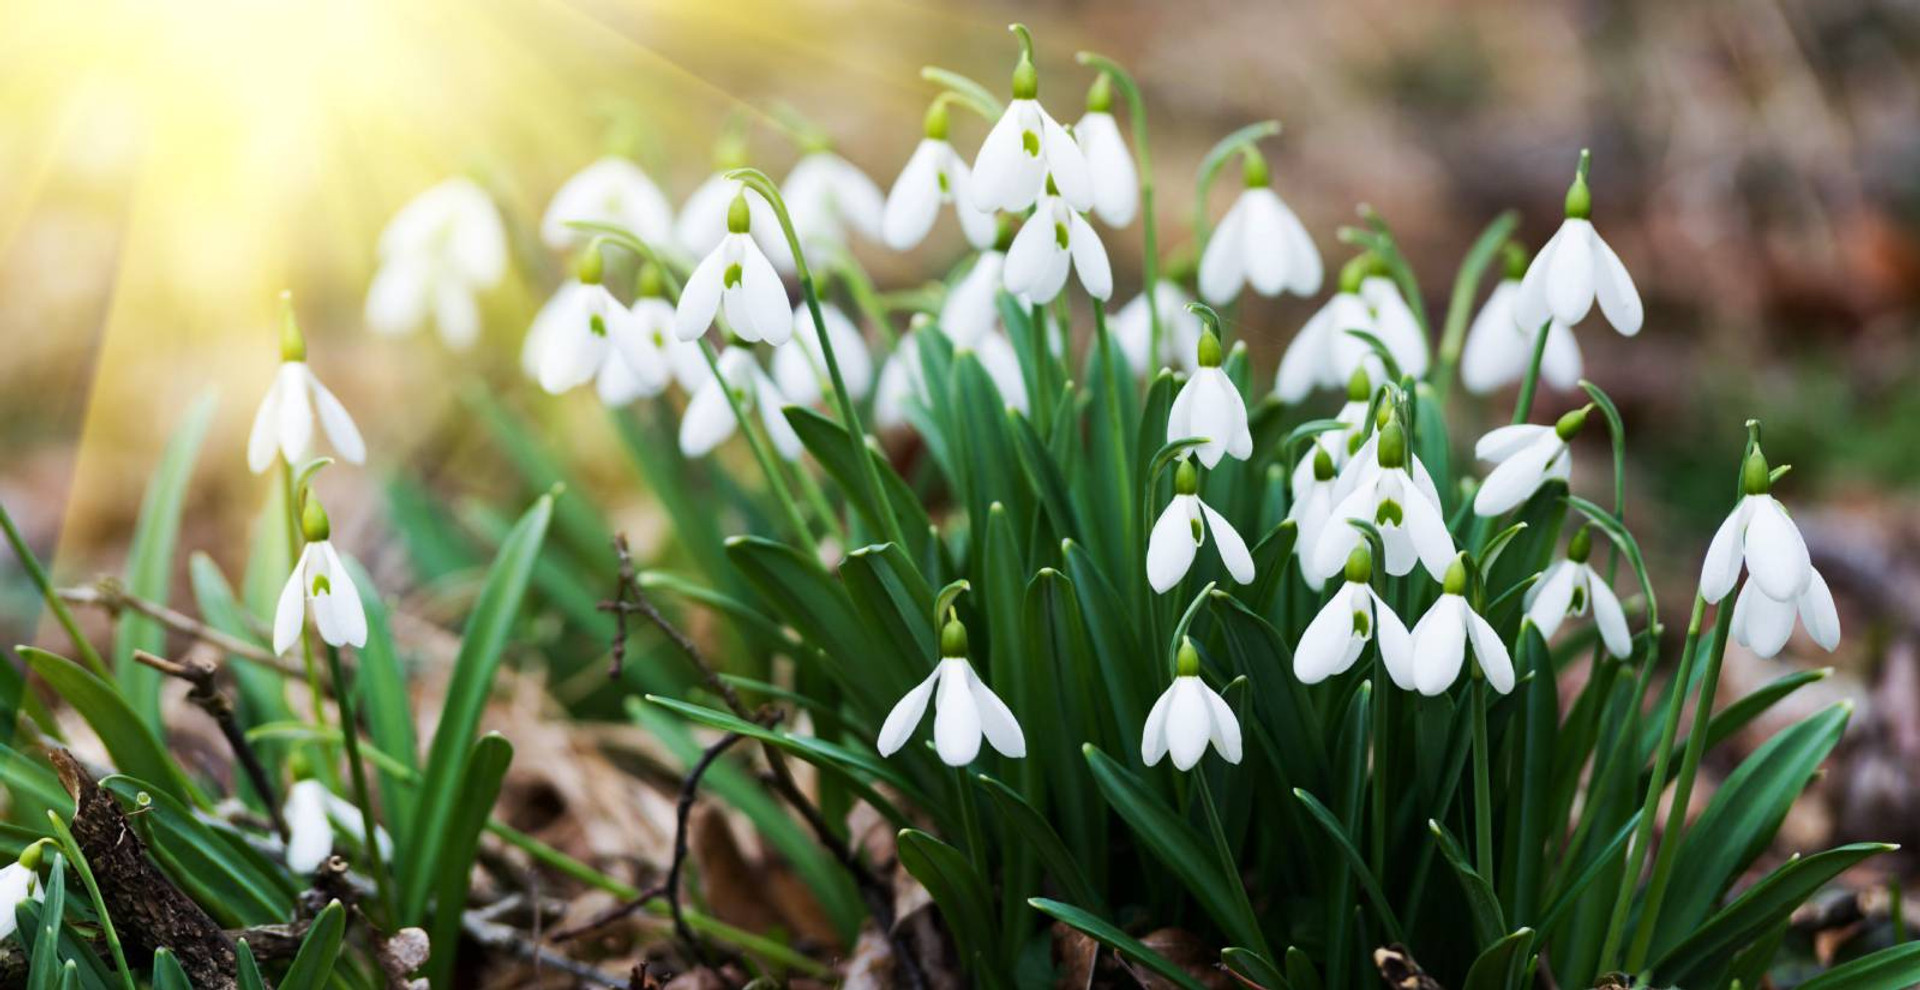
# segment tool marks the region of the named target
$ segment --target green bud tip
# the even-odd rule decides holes
[[[595,238],[577,258],[575,262],[575,275],[579,282],[588,285],[600,284],[604,275],[604,259],[599,238]]]
[[[1371,396],[1372,390],[1370,379],[1364,367],[1356,367],[1347,384],[1347,402],[1367,402]]]
[[[1455,558],[1449,565],[1443,581],[1443,593],[1451,595],[1464,595],[1467,587],[1467,577],[1466,558],[1464,552]]]
[[[1174,484],[1176,495],[1193,495],[1197,493],[1198,487],[1198,471],[1191,459],[1182,458],[1176,471]]]
[[[318,542],[328,540],[330,536],[330,520],[319,500],[310,489],[303,491],[301,514],[301,527],[306,542]]]
[[[1012,75],[1012,97],[1017,100],[1031,100],[1037,98],[1038,88],[1038,76],[1032,59],[1033,49],[1033,41],[1030,33],[1024,24],[1015,23],[1009,25],[1009,30],[1016,35],[1021,46],[1021,54]]]
[[[927,110],[923,125],[925,137],[935,140],[944,141],[948,138],[950,127],[950,115],[948,109],[948,94],[943,93],[940,97],[935,99]]]
[[[281,354],[283,362],[303,362],[306,358],[306,346],[303,334],[299,328],[292,301],[291,290],[284,290],[280,293],[281,311]]]
[[[1264,156],[1253,146],[1249,145],[1242,149],[1243,163],[1243,183],[1245,188],[1262,188],[1270,185],[1270,171]]]
[[[1591,212],[1591,195],[1587,178],[1590,165],[1590,150],[1582,149],[1576,175],[1567,192],[1565,202],[1565,216],[1569,219],[1589,219]]]
[[[1373,265],[1373,255],[1369,252],[1362,252],[1344,264],[1341,270],[1339,280],[1339,292],[1351,294],[1357,293],[1363,280],[1369,273]]]
[[[1314,476],[1316,481],[1323,482],[1332,480],[1335,475],[1335,469],[1331,457],[1325,448],[1315,445]]]
[[[1567,559],[1575,564],[1584,563],[1590,558],[1592,546],[1592,527],[1589,523],[1578,529],[1570,540],[1567,553]]]
[[[1754,444],[1742,467],[1742,489],[1744,494],[1749,495],[1767,494],[1771,488],[1771,472],[1759,444]]]
[[[45,847],[55,842],[51,837],[39,839],[27,846],[19,857],[18,862],[29,871],[37,871],[41,863]]]
[[[1352,550],[1345,566],[1345,580],[1349,583],[1364,585],[1370,583],[1372,571],[1371,553],[1367,544],[1363,541]]]
[[[1217,368],[1221,365],[1223,357],[1223,349],[1219,338],[1210,326],[1204,330],[1197,347],[1197,357],[1198,365],[1202,368]]]
[[[655,298],[664,296],[664,278],[659,266],[652,262],[646,262],[640,268],[636,277],[636,297],[641,298]]]
[[[1088,91],[1086,106],[1087,112],[1110,113],[1113,102],[1112,82],[1109,74],[1103,71],[1098,73]]]
[[[1374,420],[1376,429],[1383,429],[1393,418],[1393,408],[1391,402],[1383,401],[1375,408]]]
[[[1200,657],[1189,636],[1183,638],[1176,657],[1176,676],[1185,677],[1197,677],[1200,672]]]
[[[1517,241],[1509,240],[1503,248],[1503,257],[1506,280],[1519,280],[1523,278],[1530,261],[1528,251]]]
[[[1569,441],[1582,430],[1589,414],[1594,406],[1590,403],[1585,406],[1567,413],[1558,419],[1555,426],[1555,432],[1562,441]]]
[[[1390,422],[1380,430],[1377,449],[1379,466],[1388,469],[1404,468],[1406,461],[1406,439],[1404,430],[1398,422]]]
[[[750,232],[751,212],[743,191],[736,194],[729,207],[727,217],[728,229],[730,233],[738,234]]]
[[[968,640],[965,626],[955,617],[950,617],[942,628],[940,642],[942,658],[965,658],[968,654]]]

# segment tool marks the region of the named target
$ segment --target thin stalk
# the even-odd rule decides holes
[[[1642,871],[1653,835],[1660,797],[1666,786],[1666,769],[1685,703],[1686,687],[1690,681],[1706,605],[1704,597],[1696,596],[1683,643],[1674,689],[1664,716],[1660,738],[1655,750],[1652,772],[1640,819],[1622,864],[1622,871],[1600,958],[1602,972],[1613,971],[1637,879]],[[1642,672],[1651,670],[1654,658],[1650,655]],[[1704,731],[1694,731],[1691,736],[1704,737]],[[1644,697],[1644,690],[1635,696]]]
[[[1143,276],[1150,320],[1149,367],[1158,359],[1163,332],[1162,318],[1154,299],[1158,281],[1157,228],[1154,204],[1155,185],[1151,161],[1147,119],[1143,96],[1131,74],[1110,58],[1083,50],[1075,56],[1079,62],[1105,72],[1119,87],[1127,103],[1134,142],[1143,228]]]
[[[1385,773],[1387,765],[1385,739],[1388,724],[1385,710],[1388,691],[1373,692],[1371,798],[1371,867],[1373,875],[1378,878],[1385,878],[1387,795]],[[1376,682],[1384,685],[1391,683],[1384,659],[1376,648]]]
[[[353,708],[352,687],[345,678],[338,647],[328,644],[327,655],[338,706],[344,746],[354,797],[362,815],[364,849],[375,884],[378,898],[389,919],[398,917],[398,911],[377,841],[378,829],[373,801],[359,747],[359,730]]]
[[[61,598],[47,573],[16,527],[4,504],[0,502],[0,525],[20,562],[73,645],[81,660],[97,675],[111,682],[113,675],[103,659],[82,633],[71,611]]]
[[[1686,812],[1692,788],[1704,750],[1733,611],[1731,606],[1724,602],[1717,607],[1716,624],[1695,710],[1694,729],[1690,733],[1663,831],[1663,840],[1656,856],[1640,919],[1627,956],[1628,970],[1637,971],[1644,965],[1682,836],[1687,829]]]
[[[1536,337],[1527,373],[1523,379],[1516,403],[1512,423],[1517,425],[1527,423],[1540,375],[1544,352],[1548,338],[1550,325],[1542,327]]]
[[[957,802],[960,808],[968,855],[976,871],[984,878],[989,876],[986,856],[987,846],[979,819],[974,794],[970,790],[966,767],[954,767],[953,774]]]
[[[1491,886],[1494,882],[1493,868],[1494,862],[1491,809],[1491,791],[1487,718],[1487,692],[1491,689],[1484,677],[1476,677],[1473,687],[1472,737],[1476,843],[1476,869]]]
[[[1496,217],[1470,248],[1457,273],[1445,318],[1435,369],[1428,379],[1434,388],[1436,401],[1445,406],[1464,345],[1465,336],[1478,286],[1495,253],[1507,239],[1518,222],[1518,214],[1510,210]]]
[[[1045,306],[1035,303],[1032,308],[1031,349],[1034,366],[1034,394],[1031,406],[1035,423],[1044,437],[1051,426],[1050,377],[1051,353],[1048,316]]]
[[[765,443],[750,423],[739,397],[724,377],[718,364],[718,355],[710,342],[703,337],[700,341],[702,352],[715,379],[715,384],[720,387],[754,456],[780,503],[787,521],[799,543],[805,547],[813,544],[812,534],[786,482]]]
[[[897,346],[897,337],[888,321],[888,307],[877,291],[871,279],[850,252],[842,252],[835,268],[856,308],[866,320],[875,326],[890,351]]]
[[[1218,810],[1210,790],[1206,773],[1203,767],[1190,775],[1196,783],[1197,794],[1204,811],[1221,866],[1241,908],[1247,918],[1257,920],[1260,916],[1254,910],[1249,898],[1231,847],[1228,842]],[[1270,958],[1271,953],[1261,932],[1261,945],[1254,946],[1261,954]]]

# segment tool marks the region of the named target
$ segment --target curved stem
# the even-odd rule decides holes
[[[751,422],[739,398],[726,380],[718,363],[718,355],[711,343],[703,336],[700,341],[702,353],[714,378],[714,384],[721,389],[740,429],[769,484],[773,489],[796,539],[803,545],[811,545],[813,541],[812,533],[771,453]]]
[[[352,688],[344,674],[338,647],[329,644],[327,654],[339,713],[345,752],[355,801],[362,816],[364,850],[368,860],[368,870],[373,876],[379,901],[389,920],[399,916],[378,844],[378,827],[359,744],[359,729],[354,714]]]
[[[1551,327],[1550,323],[1541,327],[1536,337],[1527,372],[1522,381],[1516,403],[1512,420],[1515,425],[1527,423],[1540,375],[1544,352]]]
[[[1198,171],[1194,229],[1195,243],[1203,247],[1209,233],[1207,202],[1212,185],[1224,164],[1232,155],[1262,139],[1279,134],[1282,128],[1277,120],[1266,120],[1242,127],[1219,141],[1204,157]]]
[[[1437,401],[1444,407],[1464,345],[1464,340],[1478,286],[1496,254],[1511,234],[1518,221],[1518,214],[1511,209],[1497,216],[1481,233],[1463,259],[1455,281],[1444,323],[1437,361],[1429,379],[1435,390]]]
[[[1151,162],[1147,118],[1143,96],[1134,78],[1114,60],[1097,53],[1082,51],[1075,56],[1080,63],[1101,70],[1119,87],[1127,103],[1134,143],[1143,229],[1143,279],[1150,320],[1149,366],[1158,361],[1163,331],[1163,320],[1157,304],[1158,262],[1157,225],[1154,204],[1155,185]]]
[[[976,81],[962,74],[936,66],[923,66],[920,73],[922,79],[943,87],[954,94],[957,101],[989,122],[995,122],[1004,114],[1004,107],[988,89]]]

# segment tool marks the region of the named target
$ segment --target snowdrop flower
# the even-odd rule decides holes
[[[363,814],[357,806],[332,792],[316,779],[302,779],[293,784],[283,805],[282,817],[289,829],[284,861],[292,872],[303,875],[314,873],[333,852],[335,827],[355,839],[365,840],[365,822]],[[383,857],[391,857],[391,839],[385,829],[376,827],[375,840]]]
[[[681,452],[688,457],[704,456],[733,434],[738,425],[733,406],[737,402],[743,412],[757,408],[764,426],[776,450],[789,461],[798,460],[804,447],[784,414],[783,408],[791,403],[762,368],[750,350],[729,346],[717,357],[718,376],[711,374],[694,390],[682,417],[679,434]]]
[[[997,297],[1001,290],[1006,256],[1003,248],[1010,246],[1011,238],[1003,238],[1008,242],[999,248],[981,251],[973,265],[949,291],[943,301],[939,317],[940,330],[957,346],[970,346],[1000,325]]]
[[[0,941],[12,936],[17,931],[17,907],[29,900],[44,901],[44,892],[37,872],[39,848],[37,843],[29,847],[21,859],[0,869]],[[28,858],[35,860],[32,864],[27,863]]]
[[[620,225],[646,243],[664,245],[670,243],[673,227],[671,206],[659,187],[633,161],[610,155],[593,163],[564,183],[551,200],[541,223],[541,237],[550,248],[565,249],[587,242],[593,235],[568,226],[573,222],[588,221]]]
[[[1151,293],[1143,292],[1120,309],[1110,323],[1114,341],[1135,372],[1144,375],[1152,375],[1159,367],[1177,362],[1189,376],[1198,370],[1197,349],[1203,328],[1201,317],[1187,308],[1192,299],[1171,279],[1160,279]],[[1161,325],[1161,336],[1158,355],[1150,356],[1153,317],[1157,311]]]
[[[676,312],[675,333],[680,340],[695,341],[722,312],[731,330],[743,340],[782,344],[792,337],[793,325],[785,285],[750,233],[753,220],[745,191],[735,195],[728,214],[728,233],[703,259],[690,276],[682,292]]]
[[[1586,616],[1590,604],[1603,642],[1609,654],[1623,660],[1631,653],[1631,635],[1622,606],[1607,582],[1588,563],[1592,539],[1590,526],[1583,526],[1570,541],[1566,558],[1552,564],[1524,595],[1525,616],[1539,631],[1543,639],[1551,639],[1567,616]]]
[[[1192,450],[1206,467],[1213,468],[1226,454],[1241,460],[1249,459],[1252,451],[1252,441],[1245,404],[1236,386],[1221,368],[1221,346],[1217,334],[1208,326],[1195,349],[1198,368],[1182,387],[1171,406],[1167,430],[1167,442],[1196,438],[1205,440]]]
[[[974,204],[978,210],[1020,212],[1035,204],[1050,177],[1057,186],[1059,195],[1075,211],[1083,213],[1094,206],[1091,173],[1082,149],[1064,127],[1054,120],[1037,100],[1038,79],[1031,57],[1031,40],[1023,26],[1014,25],[1023,49],[1012,78],[1012,100],[982,145],[974,164],[972,190]]]
[[[1175,495],[1151,529],[1147,558],[1147,572],[1150,585],[1158,593],[1164,593],[1176,586],[1186,575],[1209,531],[1213,534],[1219,556],[1233,579],[1242,585],[1251,583],[1255,576],[1254,562],[1245,542],[1228,521],[1198,497],[1198,473],[1191,461],[1183,458],[1175,476]]]
[[[1474,513],[1483,517],[1499,516],[1519,506],[1550,480],[1569,481],[1571,466],[1569,442],[1583,427],[1591,408],[1590,404],[1561,416],[1553,427],[1529,424],[1517,424],[1496,428],[1480,438],[1475,447],[1476,458],[1498,464],[1488,475],[1475,497]]]
[[[1303,465],[1309,469],[1304,485],[1297,469],[1293,481],[1293,498],[1286,518],[1296,524],[1295,552],[1301,559],[1303,575],[1308,586],[1318,593],[1324,587],[1325,578],[1310,571],[1305,565],[1308,556],[1318,543],[1332,517],[1336,477],[1332,459],[1326,450],[1316,446],[1311,457],[1302,459]]]
[[[931,229],[942,204],[951,202],[965,237],[972,246],[983,251],[994,246],[997,224],[992,213],[976,208],[971,193],[971,171],[948,140],[950,122],[944,93],[927,111],[923,137],[893,185],[886,199],[881,225],[884,242],[896,251],[905,251],[919,244]]]
[[[1508,650],[1489,623],[1471,608],[1464,595],[1467,583],[1464,562],[1456,558],[1447,569],[1442,595],[1428,610],[1411,631],[1411,650],[1400,665],[1388,661],[1388,674],[1398,687],[1430,696],[1443,694],[1458,677],[1469,645],[1478,666],[1494,689],[1503,694],[1511,692],[1516,680]]]
[[[1304,683],[1317,683],[1351,668],[1369,642],[1377,640],[1388,668],[1408,668],[1411,663],[1411,639],[1407,628],[1390,606],[1371,588],[1371,553],[1364,544],[1352,550],[1345,567],[1345,584],[1338,590],[1305,629],[1294,653],[1294,673]]]
[[[1263,156],[1250,147],[1245,151],[1243,165],[1244,189],[1210,237],[1202,254],[1198,276],[1201,295],[1213,305],[1223,305],[1237,297],[1243,285],[1251,285],[1260,295],[1272,297],[1288,291],[1305,297],[1318,293],[1324,276],[1323,262],[1315,244],[1296,215],[1271,187],[1269,170]]]
[[[631,367],[613,343],[640,334],[632,313],[602,284],[603,260],[597,243],[589,246],[576,264],[576,277],[562,286],[536,316],[526,344],[538,382],[550,394],[560,394],[589,381],[600,379],[604,385],[610,373],[615,391],[625,391],[626,379],[644,375],[654,395],[665,386],[665,369],[655,360],[645,368]]]
[[[751,217],[752,236],[762,252],[780,272],[792,272],[796,268],[791,250],[775,212],[763,195],[728,177],[728,172],[746,165],[744,145],[739,138],[723,139],[716,155],[716,172],[703,181],[683,205],[674,225],[674,240],[684,252],[694,257],[706,257],[728,236],[732,203],[738,196],[746,198]]]
[[[333,646],[364,647],[367,635],[367,623],[360,595],[351,575],[331,543],[329,520],[318,499],[309,491],[305,493],[300,517],[306,543],[278,599],[273,626],[273,647],[276,654],[285,654],[301,636],[306,608],[310,606],[321,639]]]
[[[1470,325],[1460,363],[1461,382],[1471,393],[1483,395],[1519,381],[1527,374],[1540,328],[1538,324],[1528,327],[1517,322],[1514,310],[1527,260],[1525,252],[1511,241],[1506,248],[1507,276],[1498,284]],[[1567,325],[1556,320],[1550,322],[1540,368],[1541,378],[1556,389],[1569,390],[1576,386],[1582,374],[1582,358],[1576,339]]]
[[[461,350],[477,339],[480,323],[476,292],[496,285],[505,274],[507,263],[506,234],[500,214],[485,192],[470,179],[454,178],[426,190],[399,211],[384,230],[379,243],[380,267],[369,288],[364,317],[373,332],[388,335],[410,333],[431,318],[447,344]]]
[[[781,197],[786,203],[796,234],[804,245],[845,246],[848,227],[871,241],[881,239],[885,200],[879,188],[865,173],[841,156],[823,147],[805,153],[791,171],[781,188]]]
[[[817,329],[807,308],[804,303],[793,310],[793,340],[775,349],[773,357],[773,377],[786,399],[793,405],[810,405],[819,400],[831,385]],[[864,399],[873,385],[873,364],[864,337],[852,321],[837,306],[822,304],[822,314],[841,374],[852,399]]]
[[[319,380],[306,363],[306,344],[295,320],[289,299],[284,294],[281,350],[282,364],[259,406],[250,431],[247,451],[249,468],[255,475],[267,470],[277,452],[290,467],[298,465],[307,455],[313,434],[316,406],[322,430],[337,454],[349,463],[362,464],[366,453],[364,439],[342,403]]]
[[[1324,580],[1341,571],[1354,547],[1362,541],[1362,532],[1344,522],[1352,518],[1371,522],[1379,529],[1384,543],[1387,573],[1396,576],[1408,574],[1419,561],[1436,580],[1443,578],[1456,551],[1429,480],[1423,485],[1407,472],[1409,458],[1403,426],[1390,420],[1351,461],[1336,488],[1337,502],[1309,558],[1305,559],[1307,573]],[[1371,451],[1372,466],[1360,460]]]
[[[1364,369],[1356,369],[1348,383],[1347,400],[1333,418],[1343,426],[1316,435],[1313,439],[1315,449],[1326,456],[1336,471],[1347,464],[1359,446],[1366,441],[1362,437],[1372,398],[1371,382]],[[1316,458],[1303,456],[1295,466],[1291,481],[1291,488],[1295,501],[1299,500],[1315,480]]]
[[[1096,232],[1080,212],[1070,207],[1049,178],[1047,194],[1037,199],[1034,210],[1013,240],[1004,264],[1004,283],[1007,291],[1041,306],[1052,301],[1064,287],[1069,270],[1076,272],[1082,285],[1093,298],[1105,301],[1112,296],[1112,276],[1108,256]]]
[[[1189,771],[1199,762],[1209,743],[1228,763],[1237,765],[1242,757],[1242,736],[1237,718],[1221,696],[1206,685],[1200,676],[1199,656],[1190,639],[1185,639],[1177,654],[1175,679],[1151,708],[1144,728],[1141,755],[1146,766],[1153,766],[1170,753],[1174,767],[1182,771]]]
[[[1770,495],[1771,473],[1757,443],[1742,464],[1743,496],[1712,538],[1703,567],[1699,592],[1708,603],[1717,603],[1734,588],[1744,561],[1751,583],[1773,603],[1797,603],[1807,594],[1814,573],[1804,540],[1782,505]]]
[[[950,615],[941,632],[941,658],[934,672],[900,699],[888,715],[880,731],[876,748],[884,758],[900,750],[920,723],[930,698],[935,706],[934,736],[936,751],[943,762],[953,767],[965,767],[976,758],[983,738],[1005,757],[1017,759],[1027,755],[1023,733],[1012,712],[980,679],[967,659],[967,637],[964,625]]]
[[[1526,269],[1513,308],[1520,327],[1535,331],[1551,319],[1572,328],[1590,313],[1596,299],[1605,318],[1621,335],[1632,336],[1640,330],[1643,320],[1643,306],[1628,271],[1590,222],[1591,194],[1586,181],[1591,154],[1583,149],[1574,181],[1567,192],[1563,224]]]
[[[1752,579],[1744,585],[1736,599],[1731,624],[1731,632],[1735,640],[1762,658],[1770,658],[1778,654],[1790,637],[1797,616],[1815,642],[1829,653],[1837,648],[1841,633],[1838,615],[1830,590],[1818,570],[1809,567],[1807,588],[1796,599],[1774,600]]]
[[[1386,380],[1386,370],[1370,345],[1349,331],[1367,331],[1382,342],[1403,373],[1417,378],[1425,373],[1429,360],[1427,338],[1393,280],[1375,269],[1377,261],[1364,253],[1343,267],[1339,291],[1306,323],[1286,350],[1276,376],[1275,395],[1286,403],[1299,403],[1314,387],[1337,388],[1345,384],[1356,369],[1365,369],[1372,380]]]
[[[1111,76],[1101,71],[1090,87],[1087,100],[1087,112],[1074,127],[1072,136],[1081,147],[1088,167],[1094,213],[1109,227],[1123,228],[1130,224],[1138,208],[1139,184],[1134,161],[1111,112],[1113,98]]]

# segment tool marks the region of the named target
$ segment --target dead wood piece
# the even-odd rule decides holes
[[[1396,943],[1375,950],[1373,956],[1376,967],[1387,985],[1398,990],[1445,990],[1442,986],[1421,968],[1404,945]]]

